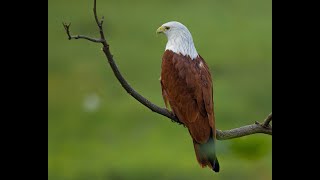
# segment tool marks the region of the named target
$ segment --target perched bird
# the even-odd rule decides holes
[[[211,75],[208,66],[202,57],[198,54],[194,44],[192,36],[188,29],[182,24],[173,20],[172,22],[168,22],[159,27],[156,32],[165,34],[168,40],[166,46],[162,59],[161,74],[160,80],[162,89],[162,95],[167,108],[169,103],[171,110],[188,129],[193,141],[194,148],[197,160],[202,168],[207,166],[217,173],[220,169],[218,160],[216,156],[215,147],[216,134],[215,119],[213,107],[213,91]]]

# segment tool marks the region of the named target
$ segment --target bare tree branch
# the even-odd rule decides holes
[[[224,140],[236,138],[253,134],[260,133],[271,135],[272,135],[272,127],[269,123],[271,122],[272,118],[272,113],[270,113],[267,117],[263,122],[264,123],[260,123],[257,121],[253,124],[229,130],[223,130],[225,131],[217,130],[216,132],[216,136],[218,140]]]
[[[112,69],[114,74],[124,89],[133,97],[142,104],[148,108],[152,111],[165,116],[175,122],[183,125],[173,113],[166,109],[158,106],[154,104],[134,90],[123,77],[118,68],[110,51],[109,46],[106,39],[104,34],[102,25],[104,20],[104,16],[100,22],[97,15],[96,6],[96,0],[94,0],[94,4],[93,11],[95,20],[99,29],[100,37],[99,39],[85,36],[81,35],[76,35],[74,36],[70,35],[70,24],[62,23],[65,29],[69,40],[74,39],[85,39],[91,41],[91,42],[102,43],[103,47],[102,49],[105,54]],[[216,136],[218,140],[223,140],[235,138],[253,134],[258,133],[262,133],[272,135],[272,128],[269,124],[272,119],[272,113],[270,113],[266,120],[261,124],[257,122],[254,124],[241,127],[229,130],[223,130],[225,131],[217,130]]]
[[[104,17],[102,17],[102,21],[101,19],[100,23],[97,15],[96,6],[96,0],[94,0],[94,6],[93,11],[95,19],[96,22],[99,28],[99,32],[100,32],[101,39],[105,40],[105,38],[102,25],[104,20]],[[105,45],[104,43],[103,45]]]
[[[68,38],[69,40],[74,39],[84,39],[88,40],[92,42],[101,43],[103,43],[104,40],[103,39],[99,39],[88,37],[83,35],[79,35],[71,36],[70,33],[69,29],[71,24],[70,22],[69,24],[63,23],[63,25],[65,29],[68,36]]]

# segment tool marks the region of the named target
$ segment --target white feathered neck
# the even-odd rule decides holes
[[[168,41],[166,45],[166,50],[170,50],[176,53],[181,54],[185,56],[189,56],[192,60],[196,58],[198,55],[197,51],[194,45],[192,36],[188,29],[182,24],[178,22],[173,21],[164,24],[161,26],[170,27],[165,33],[168,39]]]

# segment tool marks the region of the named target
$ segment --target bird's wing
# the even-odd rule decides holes
[[[213,114],[212,85],[210,73],[206,64],[201,57],[194,60],[181,55],[176,54],[171,51],[166,51],[163,57],[161,78],[162,88],[165,90],[166,96],[173,111],[177,116],[181,122],[187,126],[191,135],[197,142],[202,143],[206,142],[210,136],[212,128],[214,128]]]
[[[167,93],[162,81],[161,82],[161,77],[160,80],[162,92],[163,99],[165,103],[166,108],[169,109],[168,104],[168,100],[169,102],[168,98]]]
[[[204,103],[204,104],[209,121],[211,127],[215,132],[215,120],[214,113],[213,90],[213,86],[211,74],[208,66],[204,60],[200,55],[198,59],[201,65],[202,62],[203,69],[202,67],[200,72],[201,76],[201,84],[202,92],[203,96],[202,96]]]

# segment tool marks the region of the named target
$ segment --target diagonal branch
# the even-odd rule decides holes
[[[168,110],[160,107],[154,104],[134,90],[125,79],[120,72],[110,51],[109,46],[105,37],[102,25],[104,20],[103,16],[100,22],[97,15],[96,6],[96,0],[94,0],[94,4],[93,11],[95,20],[99,29],[100,37],[99,39],[89,37],[81,35],[77,35],[73,36],[70,33],[69,28],[71,23],[67,24],[63,23],[65,29],[69,40],[74,39],[85,39],[91,41],[91,42],[102,43],[103,47],[102,49],[105,54],[107,58],[111,68],[114,74],[124,89],[133,97],[142,104],[148,108],[152,111],[167,117],[178,124],[182,124],[174,114]],[[255,124],[244,126],[242,127],[224,131],[218,130],[216,134],[218,140],[223,140],[235,138],[253,134],[258,133],[262,133],[272,135],[272,128],[269,124],[272,119],[272,112],[262,124],[256,122]]]
[[[272,120],[272,114],[271,112],[265,120],[263,124],[264,125],[262,126],[266,128],[271,127],[270,124],[270,123]]]

